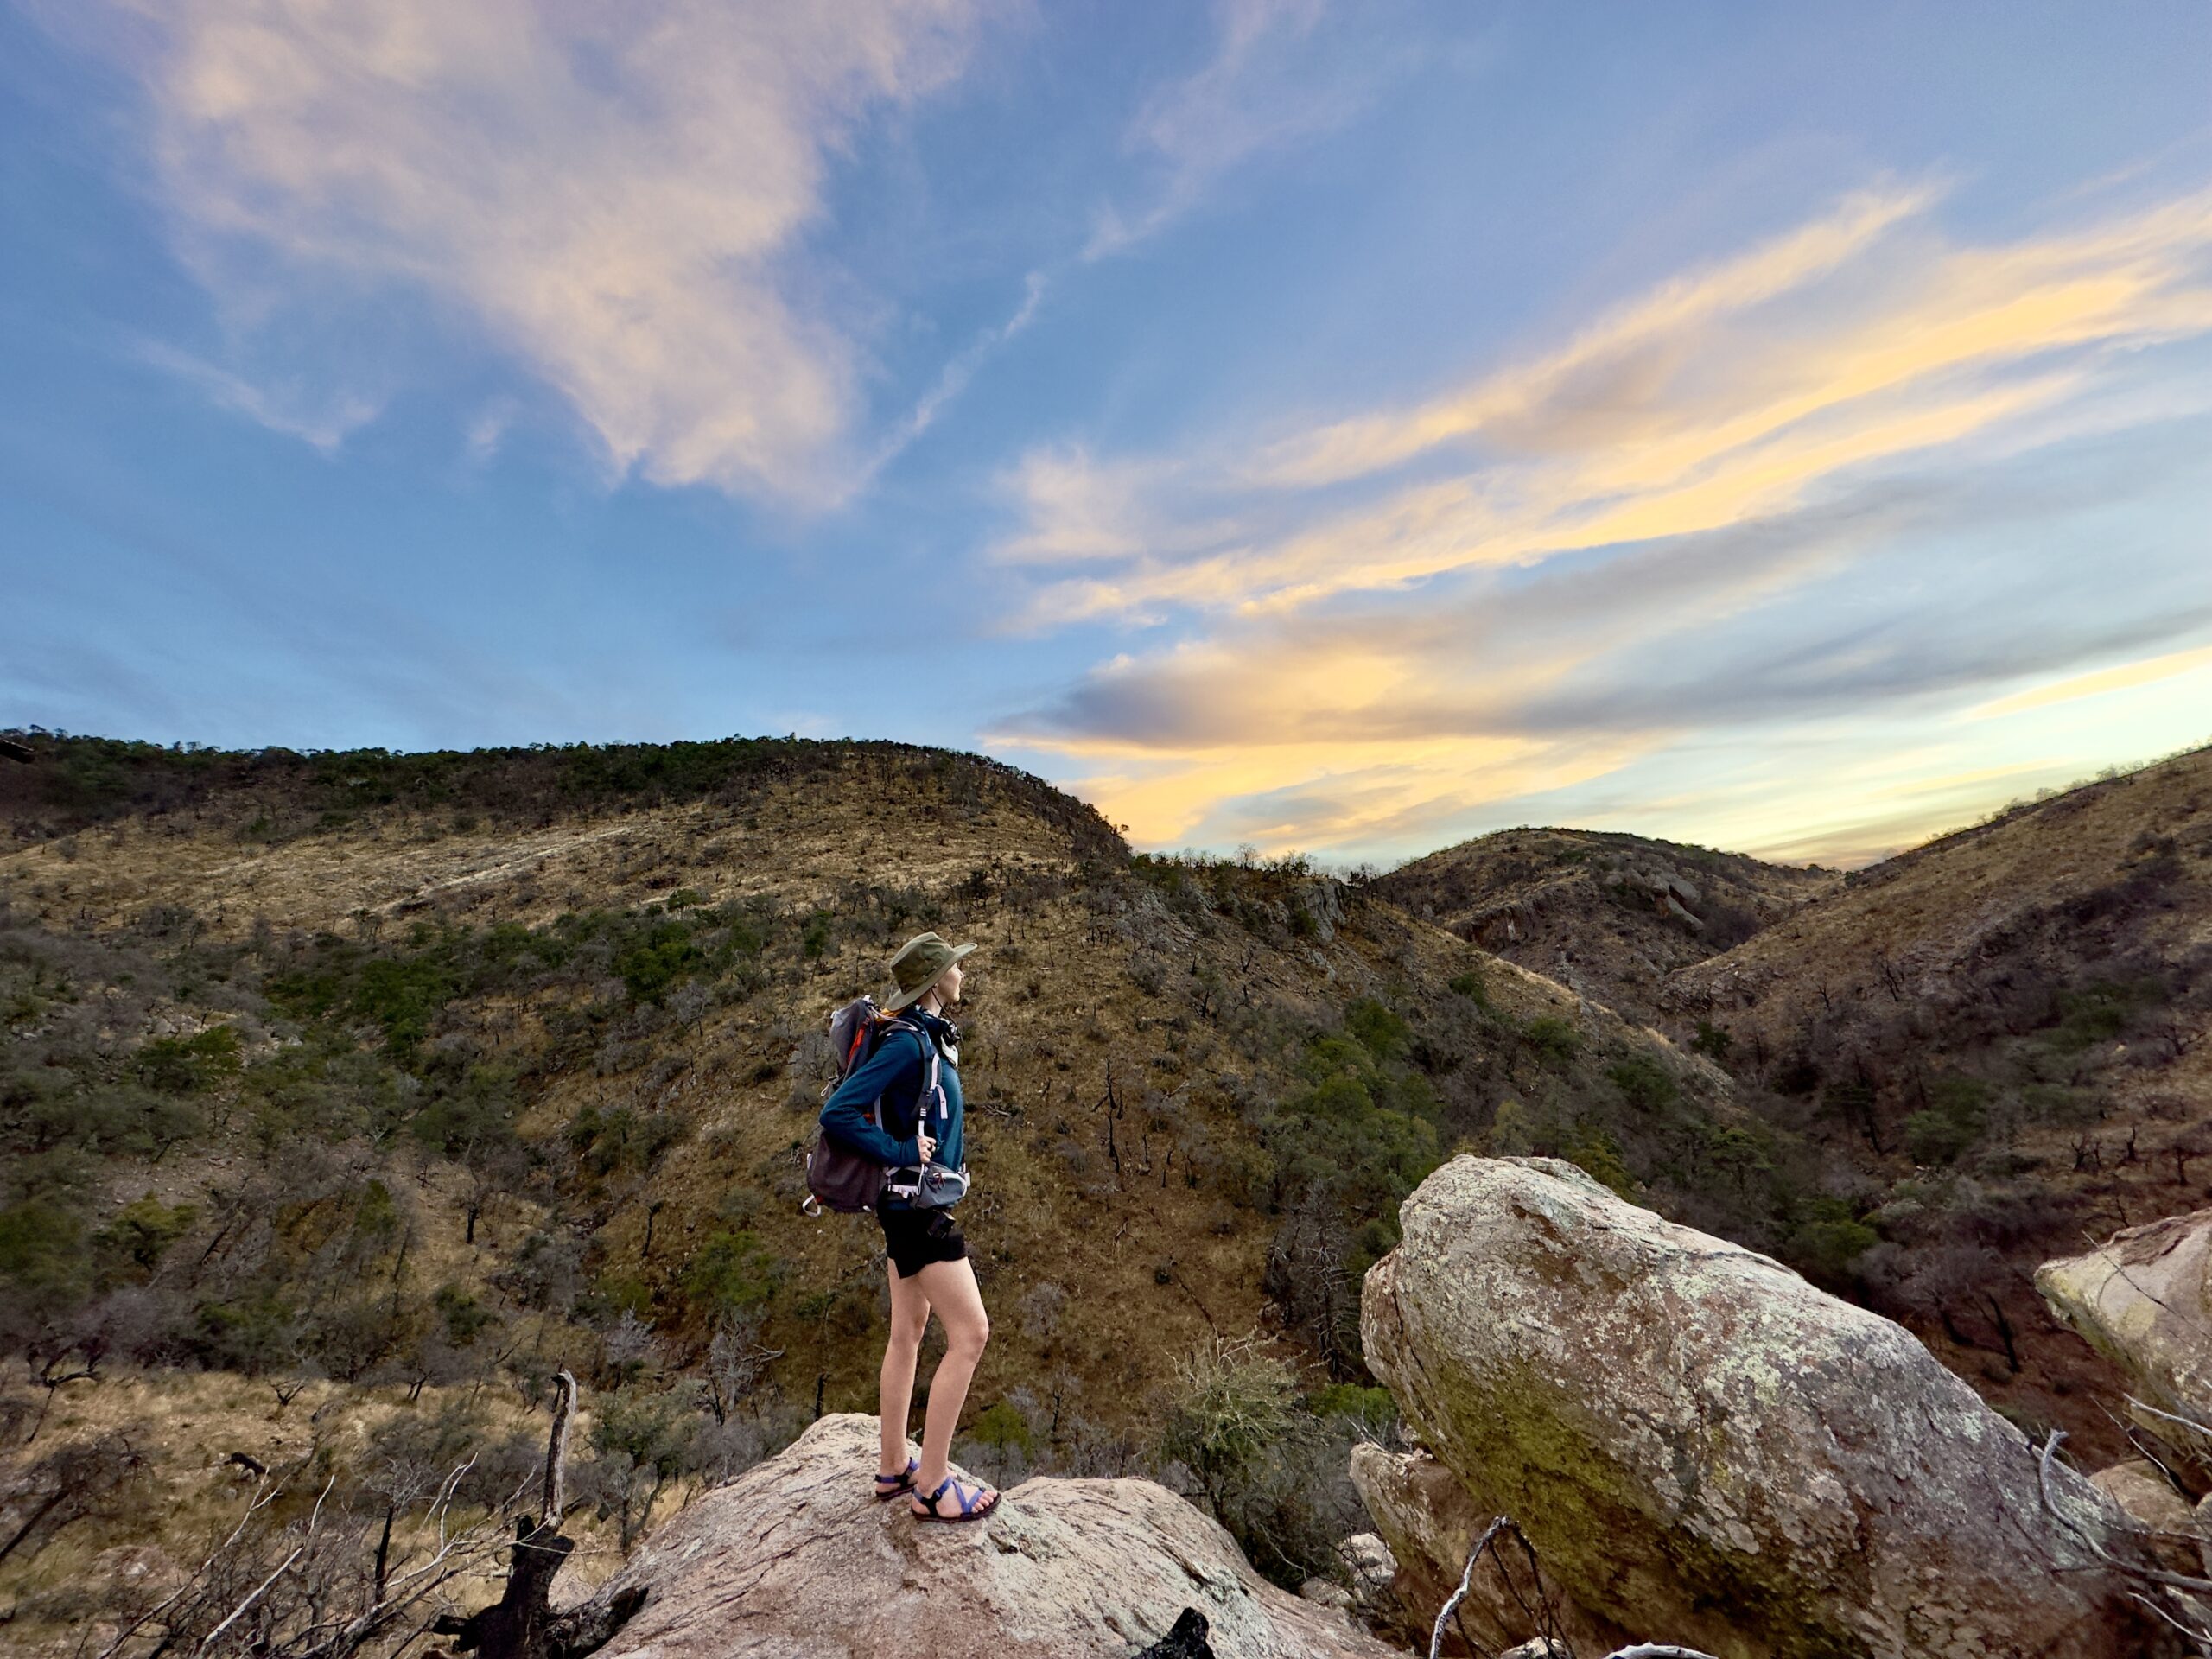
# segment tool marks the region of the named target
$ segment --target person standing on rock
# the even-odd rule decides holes
[[[908,940],[890,962],[896,992],[883,1006],[898,1021],[882,1033],[873,1052],[831,1093],[821,1113],[823,1133],[892,1170],[892,1182],[876,1207],[888,1258],[890,1331],[880,1378],[881,1446],[875,1495],[887,1501],[907,1493],[918,1518],[950,1522],[981,1520],[999,1504],[997,1491],[951,1477],[946,1464],[970,1379],[988,1338],[988,1320],[952,1205],[966,1192],[963,1102],[957,1068],[959,1032],[947,1014],[960,1000],[963,959],[976,945],[953,946],[930,931]],[[947,1349],[932,1377],[919,1460],[908,1456],[906,1430],[921,1340],[933,1310],[944,1328]],[[871,1108],[880,1109],[880,1127],[870,1119]]]

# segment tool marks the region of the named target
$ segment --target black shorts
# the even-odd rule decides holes
[[[900,1278],[912,1278],[925,1267],[935,1262],[963,1260],[969,1255],[967,1243],[949,1208],[888,1209],[877,1212],[885,1235],[887,1252]]]

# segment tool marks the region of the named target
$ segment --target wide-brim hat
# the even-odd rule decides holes
[[[922,996],[948,968],[977,948],[973,943],[953,946],[933,931],[926,931],[908,940],[890,961],[891,972],[898,990],[882,1005],[888,1012],[904,1008]]]

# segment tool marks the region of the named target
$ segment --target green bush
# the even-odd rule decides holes
[[[1033,1454],[1035,1436],[1027,1421],[1015,1407],[1001,1398],[979,1414],[969,1431],[975,1439],[993,1448],[1002,1459],[1009,1449],[1018,1449],[1025,1457]]]
[[[1630,1105],[1641,1111],[1656,1113],[1675,1104],[1680,1096],[1680,1089],[1675,1079],[1655,1058],[1637,1053],[1609,1066],[1606,1076],[1619,1089]]]
[[[139,1077],[149,1089],[173,1095],[185,1095],[209,1089],[236,1077],[242,1065],[237,1033],[228,1025],[215,1025],[189,1037],[160,1039],[143,1044],[134,1057]]]
[[[1160,1447],[1166,1456],[1189,1467],[1220,1515],[1262,1470],[1297,1426],[1295,1374],[1286,1362],[1266,1351],[1255,1336],[1232,1340],[1217,1338],[1204,1340],[1179,1361]]]
[[[1880,1241],[1875,1230],[1853,1216],[1849,1205],[1841,1200],[1824,1198],[1813,1200],[1805,1206],[1805,1217],[1789,1235],[1784,1254],[1789,1261],[1813,1281],[1836,1287],[1847,1282],[1856,1258]]]
[[[709,1235],[696,1251],[683,1274],[682,1283],[686,1294],[710,1315],[753,1312],[764,1306],[772,1297],[783,1277],[784,1266],[750,1229],[725,1227]]]
[[[80,1244],[83,1227],[75,1215],[57,1205],[35,1199],[0,1209],[0,1283],[14,1293],[32,1319],[41,1319],[74,1304],[89,1292],[91,1274]]]
[[[1579,1051],[1581,1039],[1572,1020],[1555,1015],[1543,1015],[1529,1021],[1522,1029],[1522,1037],[1539,1055],[1556,1063],[1571,1060]]]
[[[1397,1408],[1395,1399],[1387,1388],[1342,1382],[1325,1385],[1308,1397],[1307,1405],[1313,1415],[1319,1418],[1343,1417],[1355,1419],[1365,1432],[1382,1439],[1397,1419]]]
[[[2165,1001],[2170,992],[2164,982],[2152,976],[2131,980],[2093,981],[2060,994],[2057,999],[2058,1021],[2043,1039],[2063,1053],[2075,1053],[2120,1039],[2141,1009]]]
[[[1929,1108],[1909,1115],[1903,1124],[1904,1146],[1908,1155],[1919,1164],[1947,1164],[1954,1161],[1979,1141],[1986,1128],[1988,1085],[1971,1077],[1951,1073],[1938,1078],[1928,1088]]]
[[[834,918],[828,912],[818,912],[809,918],[803,929],[801,941],[803,956],[809,960],[816,960],[826,954],[831,945]]]
[[[1500,1157],[1527,1156],[1534,1154],[1538,1141],[1529,1109],[1519,1100],[1509,1098],[1499,1103],[1488,1133],[1488,1150],[1491,1155]]]
[[[680,919],[660,921],[617,954],[613,966],[634,1000],[658,1005],[675,985],[697,974],[709,964],[707,957],[692,938],[690,926]]]
[[[169,1246],[190,1230],[197,1217],[197,1209],[188,1203],[166,1206],[150,1191],[118,1212],[95,1238],[100,1249],[143,1276],[150,1274]]]
[[[1634,1201],[1638,1184],[1624,1161],[1619,1144],[1609,1132],[1592,1124],[1578,1125],[1562,1149],[1565,1157],[1620,1197]]]
[[[1382,1002],[1373,998],[1363,998],[1351,1004],[1345,1012],[1346,1030],[1379,1061],[1390,1059],[1402,1052],[1410,1033],[1406,1021]]]
[[[1487,982],[1479,969],[1471,969],[1451,978],[1447,982],[1449,990],[1474,1002],[1478,1007],[1488,1010],[1491,1005]]]

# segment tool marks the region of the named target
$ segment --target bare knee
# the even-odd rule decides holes
[[[971,1322],[964,1322],[957,1329],[948,1331],[947,1337],[948,1350],[970,1358],[980,1357],[988,1343],[990,1330],[988,1318],[979,1317]]]
[[[925,1303],[918,1312],[910,1313],[904,1310],[894,1310],[889,1322],[888,1348],[894,1353],[913,1354],[918,1351],[926,1330],[930,1310]]]

